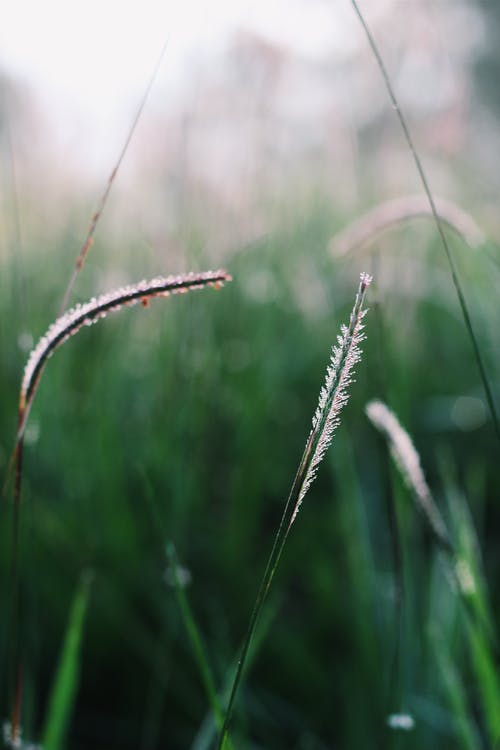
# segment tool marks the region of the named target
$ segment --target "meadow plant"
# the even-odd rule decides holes
[[[288,536],[303,501],[316,475],[318,467],[330,445],[335,431],[339,425],[341,412],[349,399],[348,387],[353,381],[354,368],[361,358],[360,346],[364,338],[364,326],[363,321],[367,311],[363,307],[367,289],[372,281],[371,275],[362,272],[358,289],[348,325],[342,325],[340,334],[337,339],[337,345],[332,347],[330,362],[327,368],[325,382],[320,391],[318,405],[312,420],[312,426],[281,519],[249,622],[247,632],[242,646],[218,744],[218,750],[228,747],[228,730],[237,691],[243,675],[243,671],[254,632],[263,606],[276,571]]]
[[[225,271],[220,270],[198,273],[190,273],[178,276],[156,277],[149,281],[141,281],[101,295],[71,309],[55,321],[41,338],[31,353],[26,365],[21,385],[18,410],[18,430],[16,444],[12,459],[15,463],[13,532],[13,546],[11,571],[13,604],[12,625],[12,638],[15,668],[16,672],[14,693],[15,697],[11,723],[11,734],[14,745],[20,735],[20,722],[22,690],[22,663],[17,625],[20,616],[18,556],[19,544],[19,520],[21,497],[23,438],[28,417],[46,362],[60,346],[84,327],[91,325],[106,317],[109,313],[119,311],[125,306],[132,306],[140,302],[144,306],[149,305],[150,300],[159,297],[166,297],[208,287],[219,288],[232,277]]]
[[[387,92],[398,119],[425,193],[441,242],[448,264],[453,284],[455,288],[464,323],[469,337],[488,405],[497,439],[500,444],[500,423],[490,382],[483,357],[473,325],[469,309],[451,250],[443,227],[443,223],[421,159],[412,136],[405,116],[402,111],[387,69],[375,39],[360,9],[356,0],[351,0],[354,11],[360,22],[381,74]]]
[[[366,407],[366,413],[372,423],[386,438],[394,461],[406,485],[411,491],[417,506],[426,520],[439,549],[445,552],[448,563],[447,568],[448,578],[454,591],[463,605],[464,628],[481,700],[481,709],[491,745],[496,747],[500,737],[500,687],[495,660],[497,648],[494,627],[480,577],[477,551],[453,540],[424,476],[419,455],[408,433],[391,410],[381,401],[373,400]],[[443,681],[447,683],[452,702],[456,704],[460,696],[456,692],[460,686],[450,689],[449,665],[444,656],[438,652],[437,661],[443,671]],[[458,536],[474,537],[472,525],[463,507]],[[434,633],[435,646],[438,651],[442,650],[441,636]]]
[[[162,63],[168,45],[165,44],[155,65],[128,132],[115,164],[112,169],[95,211],[92,214],[85,239],[76,258],[74,267],[63,296],[60,313],[62,315],[66,309],[77,277],[82,270],[94,241],[94,236],[110,194],[117,175],[128,149],[147,102],[150,93]]]
[[[453,546],[444,521],[437,505],[433,498],[422,468],[419,455],[408,433],[402,426],[396,416],[382,401],[374,400],[367,404],[366,413],[372,423],[386,438],[389,444],[391,454],[408,488],[412,491],[418,507],[425,516],[434,535],[439,544],[448,550],[453,550]]]
[[[219,732],[218,749],[230,750],[229,729],[236,699],[256,638],[256,629],[290,531],[340,422],[342,410],[348,400],[355,367],[361,359],[361,344],[364,338],[365,296],[372,277],[363,272],[348,325],[343,326],[333,349],[308,438],[280,521],[240,650],[233,679],[227,683],[227,707],[216,690],[216,679],[209,670],[207,652],[182,585],[174,545],[167,548],[176,596],[214,718],[215,731]],[[209,286],[217,288],[232,278],[221,270],[157,278],[131,285],[95,298],[64,313],[52,324],[31,353],[24,372],[19,399],[17,438],[15,452],[14,520],[12,648],[16,670],[12,721],[4,726],[4,744],[13,747],[29,747],[21,740],[22,662],[18,630],[20,616],[17,563],[19,511],[21,491],[23,441],[29,413],[47,361],[61,345],[85,326],[92,325],[111,312],[139,303],[147,306],[150,300]],[[477,568],[461,550],[458,535],[450,533],[426,480],[418,453],[409,435],[392,411],[379,400],[367,404],[367,416],[387,440],[395,463],[430,529],[435,543],[447,554],[454,589],[465,604],[466,624],[472,660],[492,747],[500,738],[500,694],[493,651],[487,632],[476,574]],[[489,382],[462,288],[443,227],[451,229],[471,248],[484,244],[484,235],[471,218],[453,203],[433,196],[419,156],[378,48],[356,2],[351,2],[365,31],[422,182],[425,196],[411,196],[383,203],[351,225],[329,243],[333,255],[339,257],[367,246],[401,223],[419,217],[434,218],[445,251],[464,320],[471,341],[497,434],[500,439],[500,430]],[[74,602],[49,707],[43,741],[45,750],[59,750],[63,745],[79,676],[79,651],[89,592],[88,580],[83,580]],[[165,50],[163,50],[121,152],[90,222],[86,236],[64,295],[63,308],[67,304],[75,281],[85,262],[118,171],[144,106]],[[413,731],[414,721],[410,714],[396,713],[387,716],[387,726],[393,730]],[[458,678],[452,677],[450,691],[455,691],[456,714],[467,715],[466,693],[458,695]],[[436,663],[451,674],[452,659],[443,667],[438,655]],[[472,739],[464,746],[476,748],[476,740]]]
[[[210,286],[218,289],[226,282],[232,279],[226,271],[218,270],[199,273],[190,273],[178,276],[156,277],[149,281],[141,281],[104,294],[85,303],[76,306],[57,319],[42,337],[31,353],[26,365],[21,385],[18,410],[18,431],[14,456],[16,465],[14,494],[15,506],[15,541],[17,537],[18,510],[21,488],[23,435],[33,400],[46,362],[61,345],[85,326],[89,326],[106,317],[108,313],[115,312],[126,306],[132,306],[140,302],[146,307],[150,300],[157,297],[167,297],[173,294],[180,294]]]
[[[344,257],[352,252],[366,249],[376,242],[387,233],[405,223],[414,219],[422,218],[434,220],[434,215],[426,196],[418,195],[412,195],[385,201],[355,220],[343,230],[334,236],[330,242],[330,251],[334,257]],[[435,207],[440,220],[450,229],[467,245],[472,248],[476,248],[485,243],[485,236],[472,217],[450,200],[434,197]]]
[[[124,306],[131,306],[141,302],[144,306],[148,306],[150,300],[157,297],[167,297],[173,294],[180,294],[210,286],[218,288],[232,279],[226,271],[219,270],[199,273],[190,273],[178,276],[156,277],[149,281],[141,281],[104,294],[85,303],[74,307],[58,318],[41,338],[28,359],[21,386],[19,409],[22,419],[19,429],[18,438],[22,436],[29,409],[32,403],[41,374],[48,358],[69,338],[78,332],[82,327],[91,325],[105,317],[108,313],[118,311]]]

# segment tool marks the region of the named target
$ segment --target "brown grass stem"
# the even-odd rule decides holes
[[[162,49],[158,60],[154,68],[131,125],[117,160],[112,170],[100,199],[90,221],[85,239],[78,255],[70,278],[62,299],[60,310],[60,316],[68,305],[72,290],[78,276],[84,265],[93,242],[95,232],[105,207],[115,179],[123,161],[148,99],[149,95],[157,76],[167,48],[167,42]]]
[[[135,305],[140,302],[147,307],[151,299],[184,293],[209,286],[219,288],[226,282],[231,281],[231,276],[224,270],[190,273],[177,276],[157,277],[149,281],[143,281],[109,292],[71,309],[53,323],[41,338],[28,359],[21,385],[18,413],[18,430],[12,462],[15,468],[14,491],[12,573],[11,577],[13,596],[13,642],[18,653],[14,654],[14,659],[17,666],[14,694],[14,707],[12,717],[12,736],[16,736],[19,731],[20,711],[20,696],[21,688],[19,682],[21,660],[17,624],[20,618],[19,611],[19,572],[18,568],[19,540],[19,521],[21,496],[23,441],[25,428],[29,414],[46,362],[61,345],[85,326],[91,325],[125,306]]]

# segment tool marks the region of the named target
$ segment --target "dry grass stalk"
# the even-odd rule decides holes
[[[330,243],[330,251],[336,257],[343,257],[352,252],[364,250],[386,233],[406,222],[416,218],[426,218],[434,220],[434,215],[426,195],[414,195],[391,200],[380,204],[353,222],[344,230],[335,236]],[[485,241],[485,236],[472,217],[451,201],[440,198],[434,198],[435,206],[440,220],[453,231],[468,245],[472,248],[480,247]]]
[[[129,130],[126,138],[117,160],[111,172],[96,209],[92,215],[88,228],[86,237],[78,255],[70,278],[64,293],[60,311],[60,315],[65,310],[68,304],[74,284],[85,263],[88,254],[92,246],[96,229],[106,205],[116,177],[127,151],[145,106],[151,90],[159,70],[168,45],[165,44],[158,59]]]

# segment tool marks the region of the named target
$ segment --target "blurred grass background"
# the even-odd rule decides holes
[[[336,262],[325,249],[340,220],[316,196],[297,224],[278,225],[271,235],[236,255],[227,264],[235,280],[225,288],[152,303],[148,309],[127,310],[78,335],[49,362],[30,418],[25,463],[22,552],[25,580],[23,633],[29,653],[24,724],[35,736],[44,712],[73,594],[84,569],[95,573],[84,638],[81,682],[68,747],[189,747],[209,709],[171,587],[165,582],[165,543],[173,540],[193,580],[187,589],[218,685],[223,685],[241,639],[278,520],[309,427],[328,354],[340,322],[348,317],[359,268],[376,268],[365,354],[341,428],[293,531],[272,596],[273,617],[239,701],[235,725],[250,747],[362,747],[388,744],[386,717],[390,712],[409,711],[417,723],[403,745],[457,747],[457,728],[435,652],[455,665],[473,706],[476,693],[455,604],[424,525],[406,492],[396,482],[407,583],[398,686],[391,696],[391,665],[396,647],[394,582],[386,501],[389,480],[384,447],[364,416],[364,404],[375,395],[386,398],[412,433],[430,482],[444,511],[452,487],[441,466],[444,459],[468,503],[479,531],[488,581],[498,576],[495,454],[499,452],[483,404],[478,378],[439,245],[413,228],[388,238],[376,255]],[[50,261],[33,254],[29,269],[29,316],[15,285],[17,269],[13,261],[2,276],[1,296],[8,314],[2,316],[2,459],[4,468],[13,441],[19,376],[26,355],[12,331],[18,316],[30,332],[42,333],[49,309],[55,315],[61,286],[52,268],[68,263],[63,236]],[[494,364],[494,268],[457,243],[454,251],[464,277],[490,369]],[[120,251],[120,267],[129,269],[131,279],[155,269],[155,259]],[[2,502],[2,569],[6,573],[10,546],[9,503]],[[97,289],[102,259],[114,249],[105,247],[96,264],[88,263],[84,284]],[[196,269],[214,265],[199,246],[190,250]],[[3,587],[3,611],[10,609]],[[3,675],[9,649],[3,649]]]
[[[153,276],[225,265],[235,280],[218,292],[208,290],[125,311],[77,335],[48,362],[26,431],[21,540],[23,618],[20,629],[27,654],[22,725],[25,738],[37,742],[46,726],[50,695],[72,605],[88,570],[94,574],[82,634],[80,674],[66,748],[210,748],[209,705],[167,569],[166,544],[172,541],[192,580],[186,589],[216,683],[221,690],[228,682],[284,503],[305,442],[332,343],[349,314],[360,271],[373,272],[364,356],[338,433],[292,531],[261,626],[249,673],[237,702],[232,735],[235,747],[310,750],[330,748],[491,748],[489,721],[496,708],[495,651],[482,659],[481,641],[471,650],[467,622],[424,521],[387,458],[387,448],[363,414],[366,402],[376,396],[386,400],[413,437],[430,485],[472,569],[484,567],[484,598],[498,623],[500,601],[494,584],[500,574],[498,449],[442,249],[431,224],[417,221],[383,238],[371,251],[338,259],[328,250],[330,239],[365,207],[418,185],[389,113],[344,126],[352,141],[352,164],[336,178],[329,172],[348,142],[341,138],[325,158],[314,142],[301,166],[275,155],[274,124],[265,107],[257,124],[266,136],[233,203],[193,174],[197,150],[182,152],[173,164],[146,150],[141,168],[123,175],[136,189],[111,201],[73,299],[82,301],[119,284]],[[0,471],[4,478],[15,435],[17,401],[22,369],[32,346],[55,317],[95,199],[86,188],[49,180],[43,169],[32,179],[6,180],[0,276]],[[472,115],[464,138],[444,152],[449,122],[441,121],[432,137],[425,133],[437,118],[425,111],[416,118],[418,135],[426,146],[434,182],[495,230],[493,160],[479,148]],[[473,250],[450,237],[495,395],[499,392],[497,309],[500,254],[494,242]],[[2,718],[8,714],[8,635],[11,502],[8,494],[0,504],[0,684]],[[403,550],[404,606],[398,621],[388,498],[396,502]],[[389,729],[387,717],[407,712],[416,722],[412,731]],[[196,111],[182,121],[190,135],[204,116]],[[485,43],[481,63],[491,70]],[[155,122],[152,131],[157,136],[166,122]]]

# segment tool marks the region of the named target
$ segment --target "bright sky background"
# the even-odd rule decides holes
[[[186,0],[171,2],[164,0],[42,0],[4,0],[0,26],[0,69],[14,78],[19,77],[31,86],[38,98],[55,139],[74,140],[80,132],[88,140],[94,137],[100,139],[102,156],[112,149],[115,137],[123,138],[124,123],[129,124],[165,42],[167,51],[148,106],[163,107],[166,102],[175,103],[176,91],[182,91],[183,72],[202,56],[209,60],[221,50],[232,32],[238,29],[252,30],[277,43],[289,46],[305,57],[322,57],[332,48],[341,51],[351,49],[359,32],[348,0],[329,2],[322,0]],[[376,0],[384,7],[388,0]]]

